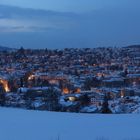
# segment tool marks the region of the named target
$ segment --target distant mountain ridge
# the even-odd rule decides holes
[[[128,48],[140,48],[140,45],[130,45],[128,46],[126,47]]]
[[[0,45],[0,51],[14,51],[20,49],[18,48],[14,48]],[[140,45],[131,45],[127,46],[123,46],[123,47],[128,48],[140,48]],[[30,47],[30,49],[31,49],[31,48]]]
[[[8,51],[17,50],[14,48],[7,47],[5,46],[1,46],[0,44],[0,51]]]

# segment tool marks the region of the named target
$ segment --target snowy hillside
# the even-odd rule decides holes
[[[79,114],[71,113],[73,114],[65,113],[45,112],[21,110],[17,109],[4,108],[0,108],[0,139],[3,140],[58,140],[56,139],[65,140],[131,140],[140,139],[140,135],[139,131],[140,129],[140,115],[133,114],[131,115],[107,115],[85,114]]]

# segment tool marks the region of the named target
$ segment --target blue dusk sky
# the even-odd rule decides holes
[[[140,44],[140,0],[38,0],[0,0],[0,45],[14,47],[18,47],[22,46],[26,48],[55,48],[78,47],[92,47],[115,46],[124,46],[134,44]]]

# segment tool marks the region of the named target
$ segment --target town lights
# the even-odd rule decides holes
[[[79,89],[78,87],[76,90],[76,93],[80,93],[81,91],[80,87]]]
[[[10,90],[7,84],[4,86],[4,88],[6,92],[10,92]]]
[[[8,82],[6,80],[2,80],[1,78],[0,82],[3,86],[5,91],[8,92],[10,92],[10,90],[8,86]]]
[[[77,99],[75,97],[69,97],[69,101],[73,102]]]
[[[64,88],[63,91],[64,94],[69,94],[69,89],[68,88]]]
[[[28,78],[28,80],[32,80],[35,76],[34,75],[30,75]]]

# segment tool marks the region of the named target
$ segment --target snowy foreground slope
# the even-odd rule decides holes
[[[133,114],[131,115],[106,115],[84,114],[77,114],[63,113],[45,112],[21,110],[17,109],[4,108],[0,108],[0,139],[3,140],[58,140],[58,136],[60,140],[139,140],[140,138],[140,115]]]

